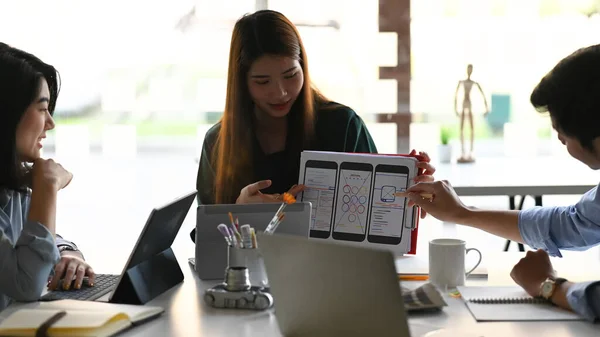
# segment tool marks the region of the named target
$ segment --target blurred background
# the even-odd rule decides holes
[[[428,150],[437,163],[441,144],[453,146],[452,165],[459,154],[459,120],[454,111],[454,97],[458,81],[465,79],[468,63],[473,65],[472,79],[481,85],[484,95],[472,90],[476,158],[529,157],[565,158],[565,152],[552,130],[548,116],[537,113],[529,103],[529,94],[541,78],[561,59],[579,48],[600,42],[600,0],[302,0],[211,0],[129,1],[23,0],[0,2],[0,29],[2,41],[32,53],[59,69],[62,85],[55,114],[57,128],[49,134],[43,155],[54,157],[74,173],[76,179],[60,195],[58,231],[83,247],[104,244],[107,251],[86,253],[100,271],[114,271],[105,254],[121,259],[127,256],[151,209],[195,188],[198,155],[206,130],[220,119],[224,106],[229,45],[233,25],[243,14],[266,8],[280,11],[297,25],[307,50],[311,75],[317,87],[330,98],[353,108],[367,123],[381,153],[404,153],[413,148]],[[506,197],[467,199],[481,205],[506,209]],[[195,218],[193,207],[178,239],[187,246]],[[475,240],[492,240],[494,249],[501,249],[502,241],[477,232]],[[576,201],[578,197],[545,198],[546,204]],[[484,98],[490,108],[485,118]]]

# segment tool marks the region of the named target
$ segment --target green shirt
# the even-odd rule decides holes
[[[313,144],[304,150],[341,152],[377,153],[376,147],[362,119],[349,107],[340,105],[335,107],[317,111],[317,115],[315,127],[315,138]],[[253,149],[253,182],[270,179],[273,185],[261,192],[268,194],[287,192],[293,185],[298,183],[300,153],[291,154],[286,150],[277,153],[265,154],[259,144],[255,136],[251,145]],[[197,181],[197,187],[199,203],[204,204],[214,204],[214,194],[215,170],[212,164],[212,151],[221,126],[220,121],[206,133],[199,165]],[[235,203],[239,194],[231,197],[230,203]],[[289,160],[293,158],[298,160]]]

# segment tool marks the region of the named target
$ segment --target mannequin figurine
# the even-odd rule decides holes
[[[474,162],[473,152],[474,142],[474,129],[473,120],[472,105],[470,93],[473,86],[477,87],[483,97],[485,108],[484,116],[486,116],[489,112],[487,101],[484,93],[479,83],[472,80],[471,77],[473,70],[473,65],[469,64],[467,67],[467,79],[459,81],[456,89],[454,103],[454,108],[457,115],[460,119],[461,157],[456,161],[459,163],[469,163]],[[465,119],[468,119],[470,127],[470,152],[465,153],[464,129]],[[461,110],[458,110],[457,104],[458,92],[462,84],[464,92]]]

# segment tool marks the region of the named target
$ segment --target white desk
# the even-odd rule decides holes
[[[189,264],[183,262],[188,260],[182,255],[180,259],[186,279],[183,284],[162,295],[149,304],[166,307],[167,312],[162,317],[130,331],[123,336],[141,336],[145,337],[162,336],[209,336],[213,337],[230,336],[281,336],[273,310],[261,312],[211,308],[205,305],[202,299],[203,290],[215,284],[215,282],[204,282],[198,279]],[[575,336],[597,336],[600,326],[584,322],[537,322],[517,323],[511,322],[477,323],[461,300],[452,298],[445,293],[445,299],[449,306],[440,312],[411,314],[409,320],[411,328],[417,337],[421,334],[440,328],[452,328],[471,333],[480,332],[482,336],[543,336],[550,335],[558,337]],[[518,253],[508,253],[512,258],[507,260],[511,266]],[[419,283],[403,283],[407,286],[417,286]],[[477,281],[469,281],[474,284],[480,284],[484,281]]]
[[[187,262],[187,258],[192,251],[192,247],[184,250],[174,248],[185,276],[184,282],[159,296],[148,304],[162,306],[167,310],[161,317],[125,332],[119,336],[127,337],[202,336],[220,337],[231,336],[259,336],[264,337],[281,336],[273,310],[265,311],[246,311],[226,309],[215,309],[207,306],[203,301],[203,290],[215,284],[215,282],[204,282],[199,280]],[[461,300],[452,298],[445,294],[445,299],[449,305],[440,312],[410,314],[409,321],[414,337],[418,337],[425,333],[442,328],[451,329],[471,333],[477,333],[481,336],[554,336],[558,337],[575,336],[597,336],[600,326],[584,322],[511,322],[477,323]],[[5,317],[17,306],[12,306],[5,310],[0,316]],[[512,264],[518,253],[506,253],[513,257],[507,265]],[[408,283],[404,286],[413,287],[420,283]],[[468,281],[473,284],[480,284],[487,281]]]
[[[449,180],[459,196],[514,196],[527,195],[534,196],[582,194],[599,184],[600,178],[596,172],[573,158],[538,157],[529,159],[502,157],[500,158],[483,158],[469,164],[434,164],[436,168],[435,176],[437,180]]]

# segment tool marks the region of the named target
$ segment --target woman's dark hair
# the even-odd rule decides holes
[[[59,90],[59,79],[57,71],[54,67],[43,62],[33,55],[0,42],[0,189],[23,190],[26,184],[25,179],[28,168],[19,159],[16,146],[16,132],[18,124],[27,109],[37,98],[41,89],[40,84],[42,79],[46,80],[50,93],[48,109],[53,114]]]
[[[216,203],[229,203],[234,202],[241,189],[252,181],[252,152],[251,148],[253,133],[251,129],[254,124],[254,106],[247,83],[247,75],[253,62],[264,55],[286,56],[299,61],[304,74],[304,84],[288,115],[288,125],[295,125],[288,129],[288,143],[286,147],[290,156],[290,167],[294,167],[294,162],[299,160],[300,152],[313,140],[316,110],[328,101],[311,83],[306,52],[296,27],[281,13],[270,10],[262,10],[243,17],[236,22],[233,31],[230,48],[227,83],[226,102],[220,130],[213,152],[213,165],[216,169],[215,198]]]
[[[532,92],[530,100],[534,107],[541,112],[549,112],[556,129],[568,136],[577,139],[583,147],[589,150],[593,150],[593,141],[600,136],[600,129],[598,125],[600,118],[600,45],[593,45],[576,51],[559,62],[540,82]]]

